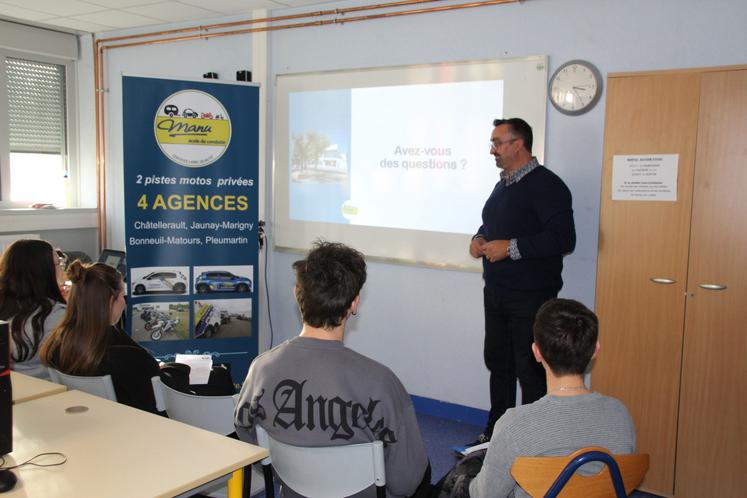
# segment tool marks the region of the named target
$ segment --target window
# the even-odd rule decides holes
[[[69,140],[68,85],[69,63],[64,62],[58,63],[48,58],[19,55],[2,51],[2,60],[0,83],[0,110],[6,110],[0,114],[6,121],[0,124],[0,130],[6,129],[7,142],[0,144],[0,207],[27,207],[36,203],[51,204],[57,207],[71,207],[77,204],[74,194],[76,190],[71,183]]]

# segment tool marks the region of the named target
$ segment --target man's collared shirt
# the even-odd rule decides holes
[[[518,182],[526,175],[539,166],[537,159],[533,156],[527,163],[511,173],[505,170],[501,171],[500,176],[505,182],[506,188]],[[509,258],[513,260],[518,260],[522,258],[518,247],[517,240],[514,238],[509,240],[508,252]]]
[[[505,181],[506,187],[518,182],[525,176],[534,169],[539,166],[539,164],[536,157],[533,156],[527,163],[516,170],[509,172],[505,170],[501,171],[500,178]]]

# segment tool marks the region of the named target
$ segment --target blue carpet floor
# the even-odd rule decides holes
[[[459,422],[429,415],[417,414],[418,421],[430,460],[432,471],[432,479],[434,483],[441,479],[454,465],[457,461],[454,453],[451,448],[455,446],[462,446],[476,439],[482,431],[482,427]]]

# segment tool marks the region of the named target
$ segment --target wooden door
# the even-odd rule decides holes
[[[612,76],[608,80],[596,298],[596,310],[600,320],[601,351],[592,371],[591,381],[594,389],[622,400],[631,412],[636,425],[639,452],[650,453],[651,467],[641,488],[661,494],[673,494],[677,420],[691,209],[691,199],[697,128],[700,74],[696,72],[674,73],[670,72]],[[628,154],[679,154],[677,202],[647,201],[611,201],[612,156]],[[652,278],[672,279],[674,283],[668,285],[653,283]]]
[[[703,74],[701,95],[692,224],[692,232],[685,335],[684,342],[675,493],[677,497],[743,497],[747,491],[747,227],[747,80],[747,69]],[[709,290],[699,286],[705,284],[725,286],[724,290]]]

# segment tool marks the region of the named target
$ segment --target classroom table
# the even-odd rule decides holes
[[[72,390],[14,405],[13,418],[13,452],[6,456],[5,466],[21,463],[42,452],[59,452],[66,455],[67,461],[61,466],[40,468],[27,465],[15,470],[19,483],[6,497],[124,498],[169,497],[186,492],[251,464],[267,456],[265,449],[78,391]]]
[[[13,404],[23,403],[29,401],[42,397],[60,393],[67,390],[66,386],[16,372],[11,371],[12,400]]]

